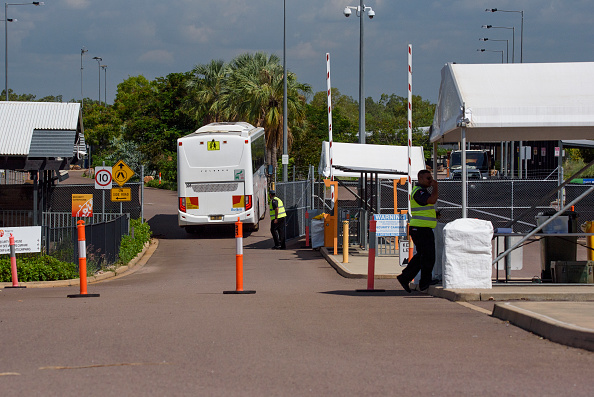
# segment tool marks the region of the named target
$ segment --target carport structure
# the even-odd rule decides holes
[[[47,189],[61,177],[60,171],[68,170],[71,164],[75,164],[81,155],[86,154],[84,141],[82,115],[80,103],[28,102],[0,102],[0,169],[25,171],[29,172],[33,183],[33,224],[38,224],[39,220],[38,211],[43,208]]]
[[[534,140],[577,140],[594,138],[594,63],[488,64],[460,64],[448,63],[442,68],[438,103],[435,112],[430,141],[434,143],[459,142],[462,150],[462,216],[466,218],[466,141],[487,142]],[[553,220],[560,214],[594,190],[593,186],[573,201],[567,204],[555,215],[497,258],[494,263],[502,258]],[[593,161],[568,180],[578,176],[594,163]],[[560,179],[558,191],[566,185]],[[542,198],[543,202],[557,191]]]

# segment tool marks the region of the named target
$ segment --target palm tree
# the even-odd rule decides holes
[[[208,64],[196,65],[192,71],[192,76],[188,82],[187,87],[189,94],[185,106],[193,116],[195,120],[200,121],[205,124],[222,120],[222,112],[219,107],[222,84],[227,73],[228,68],[224,61],[220,60],[213,60]]]
[[[265,128],[269,164],[276,164],[279,150],[281,149],[283,141],[283,68],[277,55],[268,56],[263,52],[252,54],[241,54],[230,63],[228,73],[222,91],[220,108],[225,110],[224,115],[230,120],[243,120]],[[302,122],[305,118],[306,97],[311,91],[311,87],[307,84],[298,83],[294,73],[288,73],[287,80],[288,126],[288,139],[290,144],[292,139],[290,127]]]

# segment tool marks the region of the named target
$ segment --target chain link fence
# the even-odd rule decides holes
[[[502,227],[523,214],[512,227],[514,232],[527,233],[536,227],[536,216],[545,210],[557,206],[557,194],[553,194],[550,199],[532,209],[535,204],[557,187],[557,181],[545,180],[522,180],[487,180],[467,181],[467,211],[468,217],[491,221],[494,228]],[[349,243],[365,246],[368,221],[371,213],[394,214],[394,184],[392,180],[384,180],[379,183],[379,187],[367,180],[367,211],[361,207],[361,186],[357,180],[344,180],[339,183],[338,198],[339,245],[342,243],[342,220],[349,220]],[[310,209],[320,212],[330,213],[329,201],[324,200],[324,183],[313,179],[310,175],[310,180],[297,182],[278,183],[276,189],[288,209],[291,208],[294,214],[287,219],[287,239],[305,235],[305,210]],[[447,223],[462,217],[462,182],[453,180],[439,180],[439,199],[437,206],[441,213],[440,222]],[[590,195],[586,197],[575,206],[579,224],[594,219],[594,196]],[[408,207],[408,194],[407,185],[396,184],[397,212],[406,211]],[[570,202],[588,189],[588,185],[569,184],[564,189],[564,202]],[[395,239],[385,239],[389,247],[383,247],[390,255],[397,249]],[[379,196],[379,209],[377,202]]]

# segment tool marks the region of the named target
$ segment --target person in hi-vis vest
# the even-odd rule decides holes
[[[286,249],[285,236],[285,222],[286,214],[284,205],[281,199],[277,198],[275,190],[270,190],[269,195],[270,202],[269,203],[271,225],[270,230],[274,241],[274,245],[273,249]]]
[[[437,219],[435,205],[438,199],[438,183],[433,178],[429,170],[422,170],[418,172],[418,181],[411,193],[411,216],[409,224],[409,233],[417,252],[413,257],[407,266],[397,278],[400,283],[407,292],[411,292],[409,284],[421,270],[421,277],[419,283],[419,289],[422,291],[427,289],[431,285],[437,284],[439,280],[432,280],[432,272],[435,261],[435,246],[433,229],[436,227]],[[427,189],[431,187],[432,189],[431,194]]]

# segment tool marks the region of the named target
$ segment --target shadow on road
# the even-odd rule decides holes
[[[161,239],[228,239],[235,238],[235,225],[231,224],[211,225],[207,225],[197,228],[195,233],[189,233],[179,226],[176,214],[157,214],[147,221],[153,233],[153,237]],[[255,245],[263,244],[256,248],[268,248],[268,243],[265,241],[256,243]],[[250,236],[250,232],[244,230],[244,237]]]

